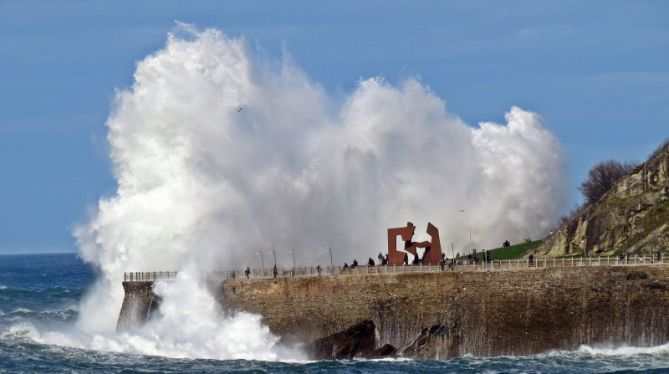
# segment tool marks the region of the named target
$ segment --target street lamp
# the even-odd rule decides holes
[[[469,219],[469,215],[466,209],[461,209],[463,210],[459,210],[458,213],[467,213],[466,215],[467,217],[467,225],[469,232],[469,253],[472,254],[472,239],[471,228]]]
[[[334,267],[333,262],[332,252],[330,247],[328,247],[329,255],[330,255],[331,265],[332,269]]]
[[[256,255],[259,255],[261,259],[261,269],[265,270],[264,269],[264,260],[262,252],[262,250],[256,252]]]
[[[276,254],[274,249],[272,250],[274,261],[274,267],[278,266],[277,265]]]

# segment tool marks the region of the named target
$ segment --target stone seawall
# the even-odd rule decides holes
[[[153,292],[153,282],[147,281],[141,281],[137,282],[122,282],[125,293],[117,324],[117,330],[122,331],[135,329],[141,327],[144,322],[151,316],[151,313],[157,310],[160,300]]]
[[[583,344],[600,344],[651,346],[666,343],[669,337],[669,266],[641,265],[629,266],[523,269],[525,270],[394,274],[390,275],[358,275],[264,279],[243,279],[227,280],[218,286],[218,296],[226,312],[246,311],[260,314],[273,333],[282,337],[285,342],[307,342],[342,331],[363,320],[372,320],[378,331],[378,344],[389,343],[399,348],[408,345],[424,328],[439,324],[445,326],[447,333],[423,353],[421,357],[442,358],[472,354],[480,356],[533,354],[555,349],[574,349]],[[133,328],[142,323],[157,305],[149,282],[124,282],[126,294],[118,325],[120,329]]]
[[[379,333],[379,343],[388,343],[402,348],[418,335],[423,328],[438,324],[446,325],[451,331],[433,351],[440,358],[471,354],[483,356],[500,355],[527,355],[555,349],[574,349],[583,344],[627,344],[637,346],[649,346],[667,343],[669,336],[669,266],[629,266],[532,269],[513,271],[421,273],[388,275],[291,278],[272,280],[228,280],[221,287],[220,296],[226,309],[230,311],[242,310],[260,314],[273,332],[287,341],[310,341],[342,330],[364,319],[373,319]]]

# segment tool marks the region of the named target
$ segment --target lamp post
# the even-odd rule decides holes
[[[331,267],[334,268],[333,261],[332,252],[330,247],[328,247],[328,249],[330,257],[331,263]]]
[[[277,265],[276,254],[274,249],[272,250],[274,261],[274,267],[278,266]]]
[[[262,250],[260,250],[256,252],[256,255],[259,255],[261,259],[261,269],[264,269],[264,260]]]
[[[466,213],[467,219],[467,225],[469,232],[469,253],[472,254],[472,239],[471,228],[469,219],[469,215],[465,208],[461,210],[459,210],[458,213]]]
[[[262,250],[260,250],[256,252],[256,255],[259,255],[261,259],[261,273],[263,277],[264,275],[264,260],[262,252]]]

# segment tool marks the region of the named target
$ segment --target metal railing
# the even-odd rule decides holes
[[[526,259],[481,261],[473,262],[460,260],[455,262],[447,261],[445,265],[391,265],[343,267],[339,266],[326,266],[322,267],[314,266],[290,268],[277,268],[276,275],[273,268],[257,269],[250,269],[247,275],[245,270],[217,271],[207,273],[207,279],[246,279],[333,276],[364,275],[375,275],[413,273],[460,272],[473,271],[509,271],[531,269],[588,267],[625,266],[636,266],[645,265],[664,266],[669,265],[669,259],[664,256],[638,256],[621,258],[617,257],[607,256],[606,257],[552,258],[541,258],[530,261]],[[124,282],[137,282],[176,279],[177,271],[159,271],[157,272],[130,272],[124,273]]]
[[[172,280],[176,278],[177,272],[175,271],[155,271],[153,272],[124,272],[124,282],[150,282],[160,280]]]

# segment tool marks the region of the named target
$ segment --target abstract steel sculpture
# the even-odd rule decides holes
[[[405,227],[392,228],[388,229],[388,265],[403,265],[406,254],[410,253],[414,256],[418,256],[417,248],[422,248],[426,249],[420,262],[425,265],[437,265],[441,259],[441,247],[438,229],[432,223],[428,223],[427,232],[431,237],[431,241],[417,242],[413,242],[412,239],[415,232],[415,226],[409,221]],[[403,252],[397,249],[397,237],[400,236],[405,243]]]

